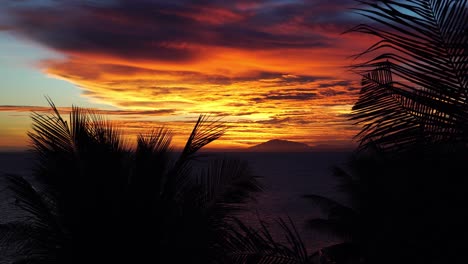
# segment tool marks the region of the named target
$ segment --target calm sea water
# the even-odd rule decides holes
[[[243,221],[252,226],[258,226],[260,219],[267,222],[273,233],[279,239],[284,239],[284,234],[276,223],[280,217],[286,220],[290,217],[310,250],[314,250],[335,242],[336,238],[309,230],[305,225],[308,219],[322,216],[320,210],[310,201],[301,197],[306,194],[317,194],[332,198],[338,201],[346,203],[346,197],[336,190],[336,181],[331,172],[331,166],[344,166],[350,154],[349,152],[308,152],[306,153],[238,153],[216,154],[248,161],[254,175],[261,177],[260,181],[264,187],[264,191],[256,195],[256,201],[251,201],[248,205],[249,210],[243,213],[240,217]]]
[[[312,250],[333,242],[334,238],[308,230],[305,226],[306,220],[321,215],[320,211],[310,202],[301,196],[305,194],[318,194],[333,198],[342,202],[346,202],[346,198],[335,190],[336,182],[330,171],[331,166],[336,165],[343,166],[349,154],[345,152],[312,152],[308,153],[210,153],[199,159],[195,165],[202,168],[212,157],[225,157],[246,160],[249,164],[254,174],[260,177],[260,181],[264,187],[264,191],[256,196],[256,200],[248,204],[248,210],[240,215],[243,221],[252,226],[258,226],[259,219],[266,221],[279,239],[284,236],[275,223],[280,216],[284,219],[291,218],[307,245]],[[15,173],[29,175],[33,164],[32,155],[25,153],[0,153],[0,172]],[[3,179],[0,178],[0,215],[5,222],[12,215],[6,213],[12,200],[4,189]]]

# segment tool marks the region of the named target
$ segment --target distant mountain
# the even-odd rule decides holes
[[[303,143],[296,142],[285,140],[280,140],[276,139],[274,140],[270,140],[266,142],[256,145],[252,147],[248,148],[248,151],[255,152],[306,152],[313,151],[314,149],[308,145]]]

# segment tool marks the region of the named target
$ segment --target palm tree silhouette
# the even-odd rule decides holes
[[[325,217],[308,220],[307,224],[310,228],[334,236],[342,241],[321,249],[321,253],[332,261],[325,263],[466,263],[463,239],[465,238],[467,217],[462,212],[466,209],[468,181],[464,175],[468,170],[467,157],[458,153],[446,153],[442,156],[437,156],[430,152],[417,155],[413,152],[404,153],[397,157],[377,149],[373,151],[355,153],[350,159],[346,168],[334,167],[334,174],[339,180],[338,190],[347,194],[348,202],[343,204],[326,197],[315,195],[304,195],[323,211]],[[454,237],[454,233],[461,236]]]
[[[132,151],[124,143],[119,130],[109,121],[90,110],[73,107],[68,121],[64,120],[51,100],[52,114],[32,113],[33,127],[29,134],[37,159],[34,185],[20,176],[8,175],[9,187],[16,197],[18,206],[27,213],[27,219],[0,225],[0,249],[17,251],[13,263],[111,263],[119,261],[134,263],[144,262],[167,263],[210,263],[224,258],[226,250],[221,246],[232,228],[229,219],[253,193],[261,190],[259,184],[245,163],[236,160],[214,159],[201,175],[193,175],[191,162],[199,149],[221,136],[225,130],[224,124],[204,116],[200,116],[178,158],[174,160],[170,145],[171,133],[164,127],[138,137],[136,149]]]
[[[278,218],[277,223],[286,241],[282,241],[275,237],[266,222],[260,220],[260,228],[249,227],[237,219],[234,219],[235,225],[232,226],[231,232],[227,233],[227,238],[223,240],[222,246],[227,250],[224,258],[221,263],[234,263],[245,264],[249,263],[276,264],[311,264],[316,263],[316,256],[309,253],[305,245],[292,220],[288,217],[288,221]]]
[[[463,242],[459,239],[449,239],[454,234],[465,234],[465,224],[468,219],[461,214],[468,200],[465,191],[468,184],[462,172],[467,172],[468,144],[467,130],[468,58],[468,0],[412,0],[408,1],[380,0],[376,1],[357,1],[367,7],[356,8],[357,12],[370,19],[373,23],[359,25],[350,30],[380,38],[378,42],[356,57],[367,58],[364,62],[353,65],[353,69],[362,76],[362,87],[360,97],[353,108],[352,120],[364,126],[358,136],[360,147],[350,160],[347,170],[335,168],[334,175],[340,178],[339,189],[349,195],[350,204],[346,206],[326,197],[311,195],[306,196],[325,211],[325,218],[313,219],[308,222],[310,227],[338,236],[343,242],[321,250],[328,260],[324,263],[465,263]]]
[[[353,69],[363,76],[362,83],[361,96],[354,106],[353,119],[364,126],[359,136],[362,147],[372,144],[389,151],[401,151],[416,145],[429,145],[440,144],[453,146],[464,145],[468,139],[468,51],[468,12],[466,0],[413,0],[409,1],[382,0],[378,1],[357,1],[367,6],[367,8],[356,8],[357,12],[372,20],[375,24],[360,24],[349,31],[375,36],[380,40],[362,53],[355,56],[368,58],[364,62],[353,65]]]

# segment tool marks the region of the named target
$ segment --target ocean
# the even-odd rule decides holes
[[[313,203],[301,197],[306,194],[316,194],[326,196],[345,203],[347,198],[336,190],[336,180],[332,175],[331,166],[345,166],[346,161],[350,154],[349,152],[315,152],[293,153],[250,153],[232,152],[230,153],[206,153],[193,164],[197,167],[203,167],[212,157],[222,157],[233,158],[247,161],[254,175],[258,176],[264,190],[256,195],[255,200],[250,201],[247,205],[247,211],[241,213],[239,217],[250,226],[258,227],[259,219],[266,222],[278,239],[284,239],[283,234],[276,223],[280,217],[286,220],[290,217],[309,250],[313,251],[321,247],[334,243],[336,239],[325,234],[321,234],[308,229],[305,225],[307,219],[322,216],[320,211]],[[13,173],[25,175],[30,175],[34,162],[32,154],[22,152],[0,153],[0,173]],[[4,222],[12,219],[11,206],[12,201],[4,187],[3,181],[0,177],[0,221]]]

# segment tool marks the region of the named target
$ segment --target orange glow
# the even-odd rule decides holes
[[[359,77],[348,71],[346,67],[352,63],[348,56],[362,51],[373,43],[374,39],[347,34],[341,35],[345,22],[313,20],[324,10],[333,14],[341,14],[342,5],[324,3],[319,7],[312,4],[274,2],[257,3],[244,2],[225,6],[170,5],[155,9],[162,18],[137,15],[145,10],[141,8],[128,12],[118,6],[75,11],[90,21],[78,16],[70,16],[66,22],[80,30],[68,40],[60,28],[55,33],[61,38],[33,39],[64,55],[63,59],[51,59],[39,61],[38,67],[51,77],[62,79],[74,84],[82,89],[82,95],[92,102],[107,105],[120,111],[102,111],[122,126],[131,136],[164,123],[175,131],[175,145],[183,145],[183,136],[188,134],[198,114],[209,114],[222,118],[230,128],[225,136],[212,146],[216,148],[242,148],[274,138],[299,141],[313,145],[323,142],[349,142],[359,129],[348,121],[349,113],[359,90]],[[34,9],[16,14],[25,24],[34,28],[36,23],[44,28],[49,24],[55,25],[63,15],[61,12],[37,14]],[[273,17],[280,13],[284,5],[296,9],[275,20],[261,13],[270,10]],[[0,108],[0,112],[24,111],[24,109]],[[105,35],[113,36],[125,44],[114,43]],[[82,32],[89,34],[96,39],[80,38]],[[186,26],[193,24],[193,30],[187,30]],[[40,19],[47,14],[51,16],[45,20]],[[138,46],[133,46],[133,35]],[[159,33],[167,35],[150,35]]]

